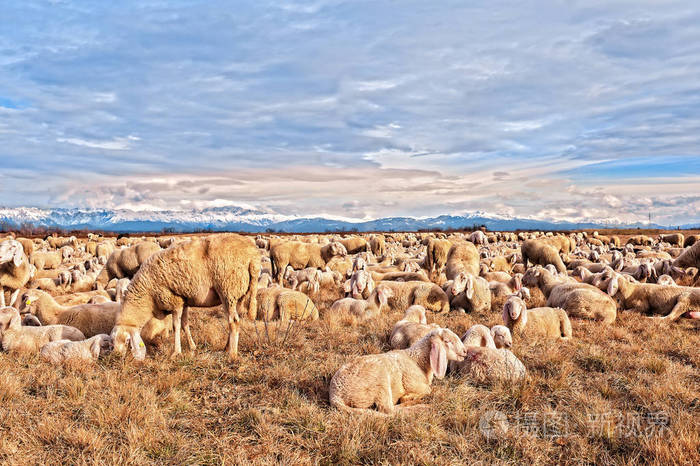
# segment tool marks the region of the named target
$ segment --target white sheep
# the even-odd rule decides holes
[[[487,327],[477,324],[469,329],[462,338],[467,352],[466,357],[462,360],[450,364],[450,371],[464,374],[477,383],[490,383],[500,380],[511,382],[521,381],[526,375],[525,365],[510,351],[504,348],[498,349],[495,343],[491,332]],[[503,332],[502,328],[497,330],[493,333]],[[507,337],[503,339],[507,341]]]
[[[0,245],[0,306],[4,307],[6,304],[4,291],[6,287],[11,291],[11,295],[9,305],[14,305],[20,290],[29,281],[33,274],[33,270],[24,252],[22,244],[15,240],[5,240]]]
[[[504,323],[511,331],[514,335],[540,335],[554,338],[569,339],[572,335],[572,329],[570,321],[565,311],[559,308],[545,307],[527,309],[524,301],[520,298],[516,296],[511,296],[504,304],[502,315]]]
[[[64,325],[30,326],[21,326],[22,319],[17,309],[10,307],[4,307],[0,309],[0,344],[4,351],[13,352],[18,352],[37,353],[43,345],[49,342],[66,339],[74,341],[84,340],[85,336],[76,328]]]
[[[422,397],[430,393],[433,377],[441,378],[445,375],[449,361],[462,361],[466,353],[466,348],[459,338],[449,329],[440,328],[433,330],[408,349],[394,350],[388,353],[360,356],[342,366],[333,376],[330,382],[329,393],[330,405],[346,413],[365,413],[390,415],[399,410],[405,410],[408,404],[413,404]],[[371,410],[374,405],[378,411]]]
[[[414,343],[434,329],[441,327],[435,323],[427,324],[426,314],[426,310],[423,306],[417,305],[413,305],[406,310],[403,319],[395,323],[390,338],[390,345],[392,349],[403,349],[412,346]]]
[[[388,299],[393,296],[392,289],[380,283],[372,292],[366,300],[351,298],[345,298],[335,301],[330,309],[332,314],[337,315],[344,313],[349,314],[361,319],[368,319],[376,316],[388,309]]]
[[[49,342],[41,347],[40,354],[42,358],[54,364],[59,364],[71,360],[75,360],[87,362],[94,362],[102,355],[109,353],[113,348],[111,337],[105,334],[99,334],[88,339],[81,341],[61,340]]]

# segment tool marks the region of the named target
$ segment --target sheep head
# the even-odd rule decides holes
[[[512,348],[512,336],[509,328],[503,325],[494,325],[491,330],[491,335],[494,341],[496,348]]]
[[[0,245],[0,264],[8,263],[12,261],[13,265],[17,267],[21,266],[25,259],[24,250],[22,246],[18,241],[14,240],[4,240]]]
[[[120,354],[125,354],[128,345],[135,360],[144,360],[146,355],[146,347],[140,335],[140,331],[137,327],[122,325],[116,325],[111,332],[111,339],[113,343],[114,351]]]

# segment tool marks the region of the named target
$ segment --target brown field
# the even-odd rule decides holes
[[[352,356],[387,351],[389,332],[399,313],[360,324],[324,316],[319,320],[284,328],[244,322],[239,359],[231,363],[222,351],[227,331],[220,308],[193,311],[193,335],[200,348],[171,361],[169,343],[139,363],[112,354],[93,365],[52,366],[36,356],[0,355],[0,464],[120,463],[151,464],[336,464],[380,463],[391,464],[561,464],[700,464],[700,321],[687,319],[665,324],[632,312],[619,312],[617,321],[611,327],[572,318],[574,339],[562,343],[540,340],[516,340],[513,351],[526,365],[529,375],[524,384],[484,386],[450,375],[433,383],[433,393],[424,400],[430,408],[410,415],[385,418],[345,415],[328,406],[328,384],[335,371]],[[428,317],[460,335],[475,322],[490,325],[502,323],[498,309],[486,314],[456,314]],[[504,413],[508,429],[487,431],[485,421],[491,411]]]

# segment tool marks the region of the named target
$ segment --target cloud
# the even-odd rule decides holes
[[[700,60],[700,7],[681,1],[568,2],[525,1],[516,4],[448,1],[429,8],[419,1],[392,2],[238,2],[234,16],[226,2],[211,1],[204,7],[186,1],[100,2],[78,6],[71,2],[30,1],[10,3],[2,9],[6,25],[0,32],[0,161],[3,167],[2,202],[9,205],[180,208],[184,206],[216,206],[223,202],[300,215],[324,213],[361,218],[394,215],[434,215],[471,210],[566,218],[621,217],[637,220],[652,214],[671,223],[697,219],[697,179],[700,175],[700,95],[697,91]]]

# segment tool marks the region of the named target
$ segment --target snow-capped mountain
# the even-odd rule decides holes
[[[490,230],[496,231],[529,230],[562,230],[588,228],[617,227],[634,228],[638,227],[664,228],[660,225],[639,223],[631,224],[586,221],[581,223],[552,221],[489,214],[479,211],[462,215],[444,215],[427,218],[401,217],[389,217],[366,221],[357,221],[335,217],[306,217],[282,215],[237,207],[220,207],[197,210],[134,211],[130,210],[42,208],[21,207],[17,208],[0,208],[0,225],[6,230],[29,225],[35,227],[58,228],[65,230],[99,230],[115,232],[159,232],[166,229],[173,232],[218,231],[261,232],[269,231],[298,233],[337,231],[412,231],[432,229],[456,229],[469,228],[475,225],[484,225]]]

